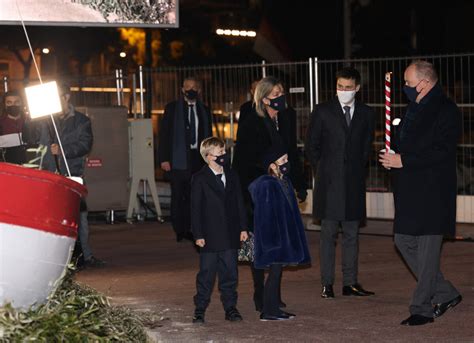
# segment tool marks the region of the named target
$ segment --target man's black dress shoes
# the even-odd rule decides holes
[[[415,326],[424,325],[430,323],[431,323],[435,320],[433,318],[422,316],[423,315],[414,314],[409,317],[401,322],[400,324],[402,325],[411,326]]]
[[[344,296],[367,296],[374,295],[375,293],[370,291],[364,290],[360,284],[357,283],[352,285],[344,286],[342,292]]]
[[[321,297],[327,299],[334,298],[334,293],[332,285],[325,285],[322,287],[321,296]]]
[[[243,319],[237,308],[233,307],[232,307],[227,310],[226,311],[225,316],[225,320],[232,321],[242,321]]]
[[[449,309],[454,307],[462,301],[462,296],[460,295],[447,302],[443,303],[436,304],[434,307],[433,314],[433,318],[437,318],[441,316]]]

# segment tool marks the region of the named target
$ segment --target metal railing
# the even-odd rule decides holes
[[[403,73],[407,65],[414,59],[424,59],[433,63],[438,71],[440,83],[446,92],[459,106],[463,115],[463,135],[458,147],[458,193],[462,195],[474,195],[474,163],[472,151],[474,146],[473,123],[473,90],[474,70],[470,67],[474,54],[453,54],[432,56],[357,59],[347,60],[320,60],[316,58],[310,58],[306,61],[283,63],[261,63],[234,65],[169,67],[152,69],[140,68],[136,74],[126,75],[120,70],[115,71],[115,75],[73,78],[64,79],[73,87],[72,102],[78,106],[107,105],[123,105],[129,108],[130,116],[143,116],[150,115],[154,119],[155,133],[166,104],[179,96],[183,79],[188,76],[195,76],[201,83],[203,101],[209,106],[213,115],[214,133],[231,141],[235,139],[238,126],[238,113],[240,105],[250,99],[249,89],[252,81],[271,75],[283,81],[289,104],[297,111],[297,135],[302,161],[304,152],[304,140],[309,122],[309,115],[316,104],[329,100],[335,96],[335,73],[344,66],[351,65],[360,71],[362,78],[358,99],[373,107],[376,112],[376,134],[367,183],[368,191],[383,192],[390,191],[389,174],[381,168],[377,160],[377,153],[384,145],[384,74],[388,71],[393,72],[392,89],[392,117],[399,117],[406,102],[402,93]],[[4,84],[16,89],[23,85],[18,80],[4,80]],[[305,167],[308,182],[312,178],[308,163]]]

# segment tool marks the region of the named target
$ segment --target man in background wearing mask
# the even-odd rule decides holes
[[[364,290],[358,281],[358,236],[360,222],[366,217],[366,189],[365,184],[367,163],[371,152],[374,133],[374,113],[371,108],[355,99],[355,95],[359,91],[361,78],[359,72],[353,68],[345,68],[336,73],[337,98],[316,106],[312,113],[306,139],[306,151],[315,175],[315,185],[313,201],[313,218],[321,221],[320,246],[320,262],[322,290],[321,297],[326,299],[335,297],[333,287],[335,276],[335,249],[339,228],[342,227],[342,262],[343,282],[342,295],[347,296],[369,296],[375,293]]]
[[[183,80],[182,97],[166,105],[163,117],[159,125],[158,144],[158,160],[163,171],[170,173],[171,187],[171,218],[174,231],[178,242],[187,239],[193,241],[190,224],[190,190],[191,178],[194,173],[201,169],[204,164],[199,151],[200,144],[206,138],[212,136],[212,119],[209,111],[199,99],[200,89],[198,81],[191,76]]]
[[[26,152],[24,142],[26,138],[23,135],[26,129],[25,124],[26,117],[25,119],[23,100],[19,93],[15,91],[10,91],[5,94],[3,101],[3,112],[0,118],[0,136],[11,135],[12,141],[8,143],[9,147],[3,148],[3,161],[16,164],[22,164],[26,162]]]
[[[394,242],[418,282],[409,307],[410,317],[402,321],[402,325],[423,325],[431,322],[461,302],[462,296],[450,282],[445,280],[440,270],[440,255],[444,235],[455,237],[457,184],[456,169],[456,147],[461,134],[462,120],[461,114],[455,103],[446,96],[438,82],[438,76],[431,63],[424,61],[416,61],[408,66],[404,74],[405,83],[404,91],[409,101],[408,106],[394,141],[397,154],[380,154],[380,161],[385,168],[393,171],[395,215],[394,228]]]

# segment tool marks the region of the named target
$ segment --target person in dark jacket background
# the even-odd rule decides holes
[[[190,228],[190,190],[191,178],[194,173],[201,169],[204,163],[199,152],[199,146],[205,138],[212,136],[212,119],[209,111],[199,98],[200,90],[199,82],[194,77],[188,77],[183,80],[182,97],[166,105],[164,115],[159,125],[158,161],[163,170],[170,173],[171,189],[171,216],[172,224],[178,243],[184,239],[193,240]]]
[[[256,85],[258,84],[259,80],[254,80],[251,84],[249,91],[251,98],[251,99],[245,102],[240,106],[239,113],[238,124],[241,125],[245,120],[247,118],[253,114],[254,112],[255,114],[255,108],[253,99],[255,91]]]
[[[10,142],[8,147],[2,147],[2,160],[9,163],[20,164],[24,164],[26,161],[26,145],[30,143],[30,139],[35,139],[31,137],[32,128],[29,124],[30,119],[26,114],[22,96],[19,92],[12,90],[5,93],[2,104],[2,112],[0,116],[0,136],[13,135],[14,145]]]
[[[342,248],[343,295],[367,296],[375,293],[363,289],[358,280],[358,237],[360,222],[366,217],[366,170],[374,135],[374,112],[370,107],[359,101],[355,97],[360,88],[361,76],[355,68],[344,68],[336,73],[337,98],[317,105],[312,113],[305,146],[308,158],[312,166],[315,177],[313,204],[313,219],[321,220],[320,249],[321,281],[322,287],[321,298],[334,298],[333,284],[335,277],[335,249],[339,227],[343,229]]]
[[[423,325],[431,322],[461,302],[462,296],[450,282],[444,278],[440,270],[440,255],[444,235],[455,236],[457,186],[456,181],[456,146],[461,134],[461,114],[455,103],[444,95],[441,87],[438,82],[438,76],[432,64],[426,61],[415,61],[406,68],[404,75],[405,82],[404,91],[409,101],[406,113],[402,119],[395,141],[396,154],[380,154],[380,161],[385,168],[393,170],[395,217],[394,225],[395,243],[406,263],[417,279],[417,283],[409,309],[411,315],[400,323],[403,325]]]
[[[48,150],[43,160],[43,169],[69,176],[83,177],[86,159],[87,156],[92,149],[93,139],[91,123],[90,119],[84,114],[75,110],[74,106],[70,102],[70,88],[65,83],[59,86],[62,111],[54,119],[57,127],[62,146],[63,151],[67,161],[68,171],[50,118],[44,119],[41,123],[40,144],[47,146]],[[83,256],[78,261],[78,267],[99,267],[105,264],[104,262],[96,258],[92,253],[89,242],[89,237],[88,214],[86,201],[82,198],[81,202],[78,232],[79,244],[75,246],[81,251],[74,254]]]
[[[239,125],[233,160],[233,166],[239,176],[242,186],[243,195],[248,218],[249,227],[252,231],[253,215],[253,206],[248,187],[257,177],[268,174],[262,164],[263,154],[273,146],[282,146],[288,153],[288,158],[292,167],[289,177],[296,190],[300,201],[305,201],[307,194],[307,187],[297,149],[296,134],[296,112],[287,104],[282,83],[274,77],[266,77],[258,82],[255,91],[253,112],[247,115],[244,122]],[[254,284],[254,299],[256,310],[261,312],[263,307],[264,287],[264,270],[256,269],[251,265]]]
[[[194,298],[195,310],[193,323],[203,323],[206,309],[209,303],[216,276],[218,274],[219,289],[225,312],[225,319],[231,321],[241,321],[242,317],[236,307],[237,297],[238,270],[237,265],[237,251],[240,247],[240,242],[247,240],[247,222],[238,175],[229,167],[230,161],[229,155],[225,151],[225,144],[222,139],[215,137],[204,139],[200,146],[200,152],[203,159],[207,164],[199,171],[193,175],[191,187],[191,216],[192,232],[195,238],[195,244],[200,247],[200,268],[196,278],[197,293]]]

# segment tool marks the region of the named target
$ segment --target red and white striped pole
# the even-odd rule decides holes
[[[385,75],[385,152],[390,152],[391,134],[391,76],[392,72],[387,72]]]

